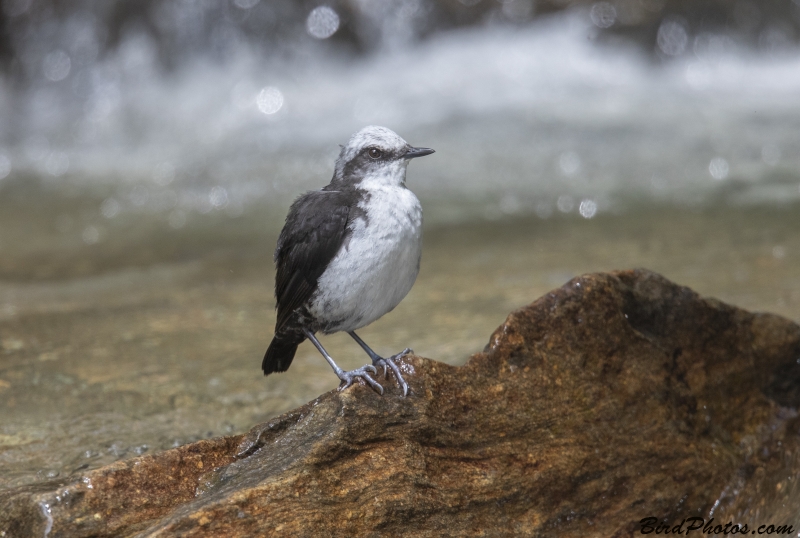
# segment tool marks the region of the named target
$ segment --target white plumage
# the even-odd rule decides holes
[[[350,238],[328,266],[319,281],[318,290],[311,302],[310,313],[318,318],[338,321],[325,332],[356,330],[369,324],[395,308],[411,289],[419,271],[422,241],[422,210],[419,200],[403,183],[405,166],[395,172],[401,178],[391,177],[367,178],[362,184],[369,196],[358,205],[366,212],[366,218],[355,219]]]

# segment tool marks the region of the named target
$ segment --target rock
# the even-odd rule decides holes
[[[383,397],[362,385],[329,393],[242,436],[205,441],[115,464],[67,481],[17,489],[0,495],[0,529],[7,529],[5,536],[197,536],[458,535],[497,534],[551,536],[626,536],[637,534],[645,516],[673,523],[692,516],[723,518],[760,517],[758,498],[794,504],[795,519],[800,496],[781,497],[768,477],[786,478],[787,455],[797,452],[797,407],[800,402],[800,326],[774,315],[750,313],[698,295],[653,273],[641,270],[582,276],[512,314],[492,335],[488,346],[459,368],[412,355],[401,363],[413,393],[404,399],[392,381]],[[749,488],[762,496],[734,494]],[[783,521],[749,521],[749,525]]]
[[[199,478],[215,468],[229,464],[234,460],[236,448],[241,440],[241,435],[210,440],[204,440],[153,455],[115,463],[66,481],[55,481],[27,486],[0,493],[0,537],[46,536],[50,537],[71,536],[122,536],[133,533],[194,498]]]

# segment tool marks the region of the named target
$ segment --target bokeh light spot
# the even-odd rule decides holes
[[[663,53],[669,56],[677,56],[681,54],[686,50],[689,39],[688,33],[683,23],[673,19],[666,19],[660,26],[657,33],[657,46]]]
[[[592,7],[590,11],[590,17],[594,25],[600,28],[610,28],[616,21],[617,15],[615,7],[608,2],[597,2]]]
[[[326,39],[332,36],[338,30],[340,22],[338,14],[331,8],[327,6],[319,6],[312,10],[309,14],[306,21],[306,31],[313,37],[319,39]]]
[[[573,151],[565,151],[559,157],[559,167],[565,176],[573,176],[580,170],[581,162],[579,155]]]
[[[275,87],[264,87],[259,93],[256,99],[257,106],[260,112],[269,115],[276,113],[281,109],[284,103],[284,98],[282,93]]]
[[[591,219],[596,215],[597,211],[597,206],[596,202],[590,199],[585,199],[580,202],[579,207],[579,212],[581,216],[587,219]]]
[[[568,195],[563,195],[558,198],[557,202],[557,206],[558,210],[564,213],[568,213],[573,210],[574,206],[574,201],[572,197]]]
[[[209,203],[216,208],[220,208],[225,206],[228,202],[228,195],[227,191],[224,187],[220,186],[216,186],[211,189],[209,196]]]
[[[92,226],[87,226],[83,231],[81,236],[84,243],[88,245],[94,244],[98,242],[100,238],[100,232],[96,227]]]
[[[168,186],[175,178],[176,172],[175,167],[172,163],[164,162],[156,166],[153,173],[153,180],[157,185],[164,186]]]
[[[43,64],[43,71],[46,78],[55,82],[63,80],[69,75],[71,68],[71,61],[69,56],[62,50],[56,50],[46,55]]]
[[[109,197],[103,201],[100,207],[101,214],[107,219],[111,219],[117,216],[121,209],[121,205],[115,198]]]
[[[719,180],[723,180],[728,177],[729,171],[729,166],[728,161],[721,157],[715,157],[710,161],[709,166],[709,172],[714,179]]]

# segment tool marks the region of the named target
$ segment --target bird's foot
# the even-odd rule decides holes
[[[386,378],[387,374],[387,368],[391,369],[403,390],[403,397],[407,396],[409,386],[402,376],[399,368],[394,361],[410,353],[413,353],[413,349],[407,348],[399,353],[387,358],[383,358],[379,357],[372,362],[374,366],[383,368],[383,377]]]
[[[340,370],[336,373],[344,385],[340,385],[339,390],[343,390],[349,387],[357,377],[361,377],[365,381],[375,390],[383,396],[383,387],[374,379],[370,376],[370,372],[377,375],[377,369],[372,365],[369,364],[353,370],[347,371]]]

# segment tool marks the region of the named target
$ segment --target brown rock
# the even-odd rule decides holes
[[[194,498],[199,478],[214,469],[231,463],[242,435],[201,441],[161,453],[115,463],[87,473],[74,480],[31,485],[0,493],[0,537],[47,536],[121,536],[135,532]]]
[[[800,327],[775,315],[749,313],[698,295],[646,270],[582,276],[514,313],[494,333],[487,348],[460,368],[413,356],[402,364],[413,393],[404,399],[391,381],[383,398],[363,385],[328,393],[293,412],[251,430],[247,435],[202,442],[93,471],[70,483],[18,489],[0,496],[0,529],[11,529],[9,536],[43,535],[49,526],[49,536],[213,536],[444,535],[627,536],[639,533],[639,520],[649,516],[677,523],[690,516],[725,518],[766,517],[752,496],[733,493],[767,486],[771,476],[786,477],[787,456],[798,450],[796,408],[800,400]],[[767,498],[800,504],[799,496],[781,497],[773,483]],[[749,524],[788,522],[752,520]]]

